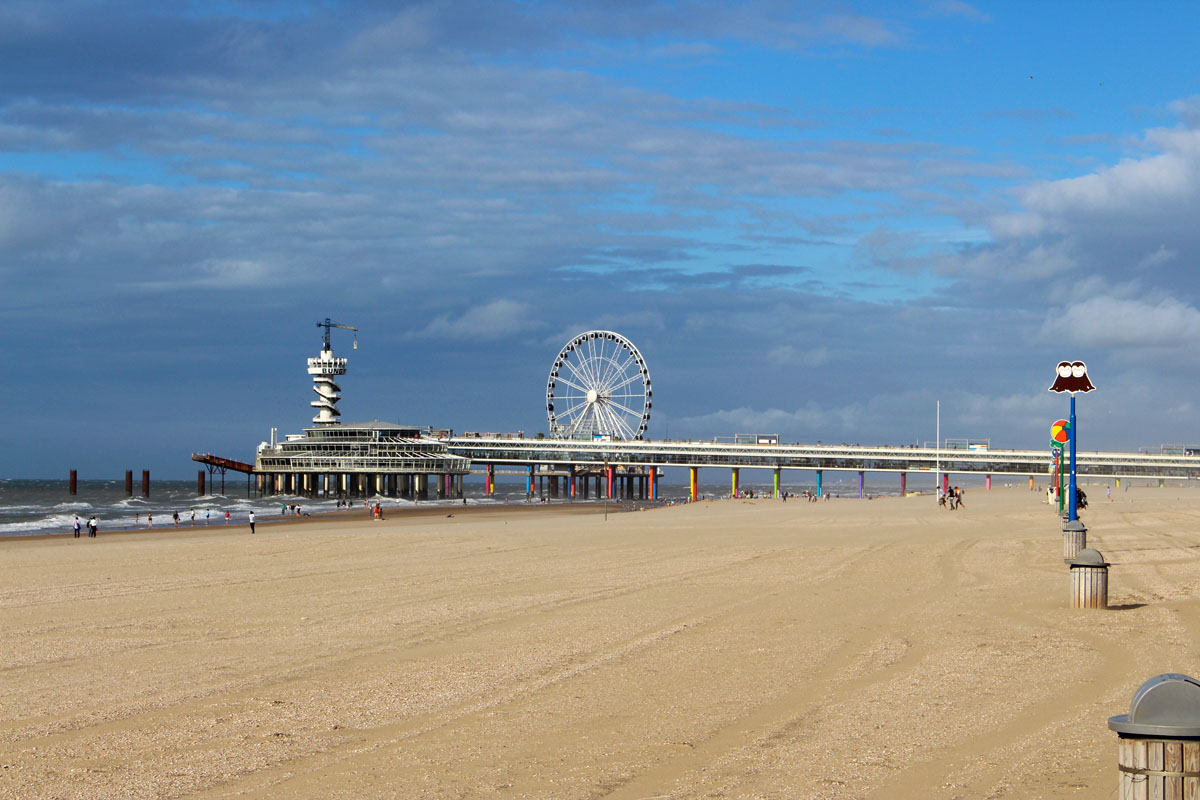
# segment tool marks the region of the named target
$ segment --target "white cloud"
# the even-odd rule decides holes
[[[500,299],[469,309],[458,316],[440,315],[415,336],[422,338],[470,339],[478,337],[504,337],[542,327],[544,323],[535,318],[533,311],[528,305],[507,299]]]
[[[1096,296],[1068,306],[1061,314],[1050,313],[1043,328],[1043,335],[1082,345],[1117,350],[1131,348],[1194,348],[1200,341],[1200,311],[1174,298],[1152,301],[1104,296]]]

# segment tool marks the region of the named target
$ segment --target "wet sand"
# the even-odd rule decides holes
[[[1072,611],[1059,523],[1040,493],[1020,488],[970,491],[963,511],[938,510],[930,497],[822,502],[718,501],[629,513],[519,506],[366,519],[363,514],[260,526],[253,537],[244,523],[87,537],[21,537],[0,545],[0,798],[984,798],[1109,797],[1117,787],[1116,736],[1105,728],[1146,678],[1166,671],[1200,674],[1200,491],[1147,488],[1113,492],[1090,486],[1089,541],[1111,561],[1109,611]]]

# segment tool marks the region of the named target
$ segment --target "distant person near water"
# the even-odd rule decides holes
[[[230,522],[231,516],[230,512],[227,509],[224,514],[225,518],[225,523],[227,526]]]
[[[250,511],[248,515],[248,520],[252,535],[255,533],[255,516],[253,511]]]
[[[180,519],[177,509],[176,511],[173,511],[173,521],[174,527],[178,528]]]
[[[74,519],[73,528],[74,534],[74,538],[80,538],[82,525],[80,519],[77,514]]]
[[[94,515],[89,518],[87,525],[89,533],[89,537],[96,537],[98,533],[98,524],[95,516]]]

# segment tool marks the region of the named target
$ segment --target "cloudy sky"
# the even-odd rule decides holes
[[[650,437],[702,438],[763,431],[801,442],[907,443],[932,440],[938,400],[945,437],[990,439],[993,447],[1042,448],[1068,400],[1047,392],[1058,360],[1085,360],[1098,390],[1079,400],[1081,448],[1114,450],[1200,440],[1200,279],[1200,78],[1194,48],[1200,6],[1022,2],[500,2],[7,2],[0,6],[0,286],[6,379],[0,477],[120,476],[126,468],[186,478],[194,450],[248,459],[272,427],[296,433],[313,417],[305,358],[317,354],[324,317],[360,327],[358,351],[339,330],[334,349],[352,359],[343,386],[342,416],[486,431],[545,431],[544,385],[556,353],[574,334],[599,327],[627,335],[647,359],[655,391]]]

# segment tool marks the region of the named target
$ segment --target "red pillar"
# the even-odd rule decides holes
[[[901,496],[907,496],[906,485],[906,473],[902,472],[900,475],[900,486]]]
[[[990,474],[986,476],[986,490],[990,492],[991,488],[992,477]]]
[[[614,488],[613,483],[614,471],[615,467],[608,467],[606,472],[607,488],[607,497],[610,499],[614,498]]]
[[[949,489],[949,477],[948,473],[943,473],[943,491],[948,493]]]

